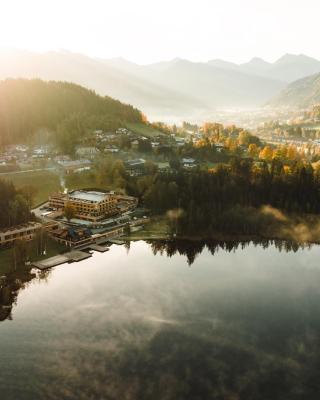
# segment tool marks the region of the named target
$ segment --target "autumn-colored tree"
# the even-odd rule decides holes
[[[291,172],[291,168],[287,165],[286,164],[283,168],[284,173],[287,175],[289,175]]]
[[[259,156],[259,158],[264,160],[267,161],[271,161],[273,156],[273,151],[271,147],[270,146],[266,146],[260,151]]]
[[[272,158],[274,159],[281,160],[282,160],[286,157],[283,157],[283,153],[280,147],[277,148],[273,150],[273,154]]]
[[[74,206],[70,203],[67,203],[64,208],[64,215],[68,222],[75,217],[75,210]]]
[[[291,160],[292,161],[296,159],[297,157],[297,151],[295,147],[294,146],[290,146],[287,151],[287,159]]]
[[[245,131],[241,131],[239,134],[238,141],[239,145],[247,145],[249,140],[250,135],[249,133]]]
[[[254,158],[258,157],[259,151],[259,150],[258,146],[254,143],[253,143],[248,146],[248,153],[250,156],[250,157]]]
[[[141,119],[143,123],[147,123],[148,121],[147,116],[143,113],[141,113]]]
[[[207,145],[208,145],[208,141],[207,140],[203,138],[203,139],[198,140],[195,144],[194,146],[198,148],[203,147]]]
[[[314,173],[315,181],[320,182],[320,160],[312,164],[313,169]]]
[[[203,130],[204,134],[209,135],[211,135],[215,137],[215,140],[219,140],[221,136],[222,138],[223,132],[223,125],[218,123],[206,122],[203,126]]]
[[[237,145],[236,140],[233,139],[229,137],[228,139],[227,137],[225,144],[227,148],[231,151],[235,151],[237,147]]]
[[[287,158],[288,146],[284,145],[283,145],[279,147],[278,148],[278,153],[281,159],[284,160]]]

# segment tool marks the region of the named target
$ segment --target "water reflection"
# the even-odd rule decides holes
[[[112,246],[107,254],[98,254],[83,263],[61,266],[51,271],[50,276],[34,276],[20,293],[13,312],[14,320],[0,323],[0,381],[1,399],[126,399],[130,400],[159,399],[244,399],[282,400],[318,399],[320,391],[320,291],[319,287],[320,269],[318,265],[320,250],[318,246],[307,248],[284,242],[247,243],[169,241],[171,242],[134,243],[129,246]],[[188,263],[194,267],[186,268]]]
[[[187,258],[189,266],[193,264],[197,256],[202,253],[206,247],[212,255],[221,250],[228,252],[234,251],[241,248],[242,250],[251,245],[255,246],[259,246],[266,250],[271,245],[280,251],[291,252],[295,252],[300,249],[311,248],[312,244],[304,244],[293,241],[277,240],[266,240],[234,241],[201,241],[181,240],[159,241],[151,241],[150,243],[154,254],[160,253],[161,254],[165,254],[169,257],[171,257],[177,253],[181,255],[185,255]]]
[[[237,241],[208,241],[176,240],[159,240],[147,242],[150,246],[154,255],[160,254],[168,257],[172,257],[176,254],[186,256],[189,267],[195,262],[196,257],[202,253],[206,248],[213,256],[220,250],[227,252],[235,251],[238,249],[244,249],[250,245],[257,246],[267,249],[271,245],[280,251],[291,252],[295,252],[300,249],[311,248],[313,245],[299,243],[292,241],[277,240]],[[5,274],[0,277],[0,322],[6,319],[12,319],[12,308],[14,303],[16,303],[19,291],[25,288],[27,283],[34,279],[47,281],[51,271],[47,270],[35,273],[25,268],[10,271],[9,273]],[[130,242],[126,242],[124,246],[129,254],[130,248]]]
[[[12,271],[0,277],[0,322],[8,319],[12,319],[12,306],[16,303],[19,291],[25,288],[29,282],[35,278],[37,275],[27,270],[22,271]]]

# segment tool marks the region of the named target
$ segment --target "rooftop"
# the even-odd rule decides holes
[[[195,159],[191,158],[182,158],[182,163],[186,164],[191,163],[189,164],[195,163]]]
[[[129,166],[133,166],[145,164],[145,160],[140,158],[141,159],[135,159],[126,161],[126,164]]]
[[[72,161],[66,160],[59,160],[58,162],[61,166],[66,167],[75,167],[84,165],[88,165],[91,164],[91,161],[86,159],[83,159],[79,160],[70,160]]]
[[[82,200],[93,202],[99,202],[103,201],[106,197],[107,194],[102,192],[93,191],[89,191],[79,190],[80,191],[75,191],[69,194],[69,197],[73,199]]]

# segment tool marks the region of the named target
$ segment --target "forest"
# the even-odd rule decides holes
[[[317,214],[320,210],[320,175],[311,166],[297,161],[293,162],[290,171],[284,168],[281,160],[274,159],[269,166],[267,162],[260,162],[258,166],[250,159],[233,158],[230,165],[219,165],[215,170],[207,171],[200,170],[188,171],[181,169],[165,174],[156,174],[129,182],[127,189],[130,193],[140,197],[145,206],[157,215],[166,214],[176,235],[209,235],[213,232],[221,232],[229,234],[259,234],[272,224],[276,231],[279,224],[284,225],[287,221],[281,212],[277,213],[273,209],[296,215],[311,214]]]
[[[1,192],[0,201],[0,229],[23,223],[30,221],[33,217],[30,211],[32,192],[32,188],[26,187],[28,186],[22,188],[18,191],[11,182],[0,180],[0,194]]]
[[[98,95],[93,91],[72,83],[51,81],[47,82],[35,79],[31,80],[21,79],[8,79],[0,82],[0,131],[1,145],[32,142],[38,135],[42,140],[51,135],[53,140],[61,150],[68,150],[70,146],[74,146],[89,130],[96,129],[113,130],[121,126],[125,122],[142,122],[142,113],[130,105],[126,105],[109,97],[103,97]]]

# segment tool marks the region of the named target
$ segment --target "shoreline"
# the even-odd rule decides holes
[[[318,215],[312,214],[282,214],[276,215],[273,223],[265,225],[264,229],[259,228],[260,232],[256,233],[228,233],[216,231],[197,234],[193,235],[185,234],[173,236],[170,232],[170,227],[165,218],[161,216],[155,216],[151,217],[150,222],[138,231],[132,232],[128,235],[122,236],[122,240],[132,241],[143,240],[178,240],[201,241],[219,241],[224,242],[233,241],[285,241],[295,243],[302,245],[320,244],[320,219]],[[275,213],[273,209],[267,213]]]
[[[271,241],[283,241],[296,243],[300,245],[320,245],[320,240],[312,240],[298,241],[291,237],[284,236],[278,235],[243,235],[245,234],[237,235],[230,235],[215,233],[216,234],[201,236],[178,236],[174,237],[169,235],[147,235],[122,236],[121,240],[133,242],[138,241],[155,241],[159,240],[164,241],[168,241],[183,240],[192,242],[203,241],[231,242],[235,242],[264,241],[266,240]]]
[[[199,235],[182,235],[174,236],[168,233],[168,227],[163,220],[155,219],[146,225],[144,229],[134,232],[129,235],[124,235],[119,237],[120,241],[127,242],[136,242],[140,241],[153,242],[159,241],[172,242],[176,241],[197,242],[215,242],[219,243],[228,242],[232,243],[239,242],[247,242],[259,243],[277,241],[290,243],[300,247],[306,247],[320,244],[320,240],[315,233],[311,234],[304,240],[297,240],[298,236],[294,237],[292,230],[282,230],[282,232],[273,233],[269,231],[264,234],[228,234],[216,232],[211,234]],[[48,259],[64,255],[70,249],[58,246],[55,241],[48,241],[48,254],[45,256],[34,256],[29,259],[31,265],[39,261],[43,262]],[[1,267],[0,271],[4,273],[11,270],[12,259],[10,249],[0,249],[0,259]]]

